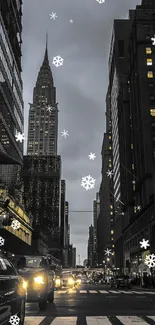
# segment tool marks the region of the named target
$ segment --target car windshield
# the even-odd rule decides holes
[[[125,275],[119,275],[118,277],[117,275],[117,280],[118,278],[125,279],[129,279],[129,276]]]
[[[35,268],[42,267],[42,259],[39,257],[32,258],[30,257],[26,257],[26,267]]]

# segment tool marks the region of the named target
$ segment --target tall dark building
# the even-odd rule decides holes
[[[61,164],[61,160],[60,156],[24,156],[24,163],[22,175],[24,183],[24,199],[26,211],[32,214],[33,218],[33,225],[34,231],[32,239],[32,244],[34,251],[41,253],[47,253],[48,249],[57,259],[61,257],[60,233],[59,228],[60,210],[59,206],[60,198],[60,184]]]
[[[97,264],[98,260],[97,255],[97,222],[100,211],[100,202],[99,193],[96,193],[96,200],[94,200],[93,205],[93,216],[94,232],[94,264]]]
[[[94,241],[95,243],[94,238],[94,228],[92,225],[89,227],[89,231],[88,246],[88,253],[87,251],[88,257],[88,264],[89,266],[93,266],[94,264]]]
[[[61,180],[61,211],[60,216],[61,214],[60,231],[60,238],[62,250],[62,265],[64,266],[66,264],[66,260],[67,260],[65,257],[66,253],[65,246],[66,246],[65,243],[66,245],[65,238],[65,214],[66,210],[65,212],[66,203],[65,199],[66,193],[66,187],[65,180]]]
[[[154,80],[155,68],[154,64],[155,56],[155,50],[151,39],[155,34],[155,4],[153,0],[142,1],[142,6],[137,6],[135,10],[129,11],[129,19],[125,20],[115,20],[114,25],[109,62],[109,84],[110,106],[112,122],[112,142],[113,164],[113,184],[115,219],[114,236],[115,234],[115,262],[117,267],[128,272],[140,272],[140,266],[144,261],[145,252],[140,247],[140,241],[144,238],[150,240],[150,252],[155,248],[155,241],[153,236],[154,230],[154,208],[153,181],[152,177],[154,165],[155,149],[154,141],[155,135],[154,121],[155,111],[154,107],[155,101],[154,93],[155,85]]]
[[[56,155],[57,153],[58,124],[58,110],[56,100],[56,89],[54,86],[53,78],[48,58],[47,41],[46,46],[45,52],[44,59],[37,78],[36,85],[33,92],[33,102],[30,106],[29,115],[28,134],[28,138],[27,155]]]
[[[22,95],[23,91],[23,86],[21,76],[21,60],[22,52],[21,54],[22,35],[22,1],[11,1],[8,0],[4,1],[0,1],[0,71],[0,164],[22,164],[23,156],[23,143],[17,142],[15,136],[18,132],[23,133],[23,99]]]
[[[99,195],[100,201],[100,212],[97,221],[97,245],[98,261],[101,265],[106,258],[104,250],[108,248],[114,252],[114,207],[113,184],[113,178],[108,177],[107,174],[108,170],[111,171],[113,170],[112,142],[112,125],[111,118],[110,101],[109,88],[108,90],[106,100],[106,132],[104,135],[101,154],[102,156],[102,179],[100,187]],[[109,264],[113,265],[113,256],[110,256],[110,262]]]

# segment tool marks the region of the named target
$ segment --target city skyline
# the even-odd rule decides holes
[[[57,100],[59,104],[59,131],[58,152],[62,157],[62,178],[66,180],[67,200],[69,203],[70,211],[77,210],[83,211],[84,210],[93,211],[93,202],[99,189],[101,178],[101,148],[103,136],[105,129],[105,99],[108,83],[108,58],[110,47],[110,42],[113,24],[113,19],[122,19],[127,18],[129,9],[135,9],[136,5],[140,4],[140,1],[130,1],[122,5],[120,0],[118,7],[114,1],[108,1],[103,4],[98,4],[95,0],[88,3],[78,2],[75,9],[75,5],[69,0],[63,5],[58,2],[53,2],[52,7],[49,0],[45,3],[33,1],[29,12],[30,2],[24,3],[23,30],[23,37],[25,44],[23,44],[23,69],[25,116],[25,134],[27,137],[27,129],[28,103],[32,101],[32,90],[35,84],[37,74],[44,56],[46,31],[48,34],[48,49],[55,86],[57,90]],[[80,253],[82,261],[87,257],[87,247],[89,226],[91,225],[93,217],[93,213],[75,213],[69,212],[69,222],[71,225],[71,241],[77,248],[77,257]],[[87,191],[81,187],[81,178],[90,174],[96,181],[94,189]],[[52,63],[52,58],[57,55],[61,55],[64,60],[63,66],[56,68]],[[61,137],[61,133],[64,129],[68,130],[69,136],[65,138]],[[95,153],[96,157],[93,161],[89,160],[88,156],[91,152]],[[50,19],[50,15],[54,11],[58,17],[54,20]],[[24,153],[26,155],[26,144]],[[72,24],[69,19],[73,20]]]

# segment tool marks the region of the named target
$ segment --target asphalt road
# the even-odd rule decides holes
[[[133,288],[130,290],[123,288],[119,290],[115,289],[111,289],[108,285],[87,285],[79,287],[79,290],[67,289],[64,288],[55,292],[55,300],[53,304],[48,304],[48,307],[46,311],[39,311],[37,304],[26,303],[26,312],[25,325],[79,325],[148,325],[146,324],[155,325],[155,290],[151,289],[147,290]]]

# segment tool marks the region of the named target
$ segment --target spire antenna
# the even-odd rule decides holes
[[[48,33],[46,33],[46,50],[48,46]]]

